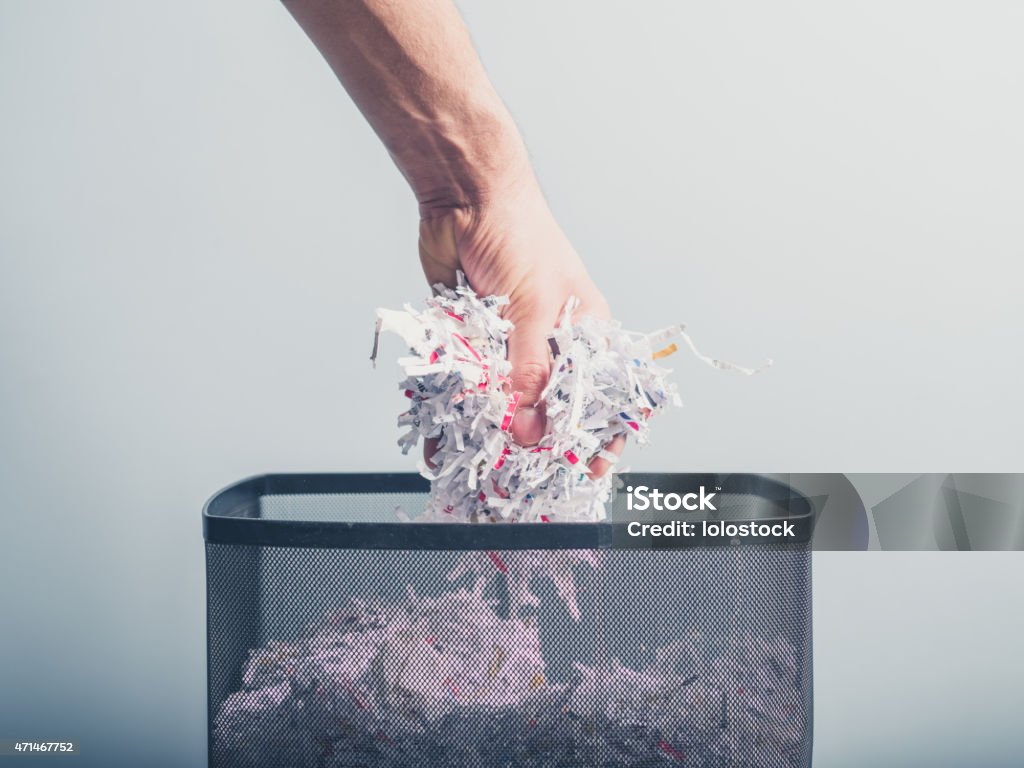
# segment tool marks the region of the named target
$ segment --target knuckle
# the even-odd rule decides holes
[[[538,397],[546,384],[549,372],[547,365],[538,361],[526,361],[518,364],[512,372],[512,378],[515,389],[534,396]]]

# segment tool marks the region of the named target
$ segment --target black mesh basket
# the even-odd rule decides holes
[[[423,508],[429,486],[417,475],[393,474],[263,476],[243,481],[215,495],[204,510],[207,568],[209,765],[213,768],[499,767],[708,766],[802,767],[811,765],[812,720],[810,504],[802,495],[757,475],[623,475],[606,523],[500,525],[400,522],[396,508],[414,518]],[[716,489],[715,511],[670,513],[667,518],[693,521],[788,521],[795,527],[787,537],[636,538],[640,514],[626,510],[626,484],[682,493],[700,486]]]

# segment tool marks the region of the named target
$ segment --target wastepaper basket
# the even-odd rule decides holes
[[[605,523],[531,524],[401,523],[395,509],[415,518],[428,494],[428,482],[413,474],[261,475],[216,493],[202,513],[206,543],[209,760],[210,768],[337,768],[409,766],[523,767],[713,766],[802,767],[811,765],[812,721],[811,560],[812,507],[804,496],[761,475],[623,474]],[[653,513],[628,508],[633,486],[684,495],[704,487],[714,509]],[[651,535],[651,525],[673,520],[691,523],[693,535]],[[753,532],[736,524],[756,521]]]

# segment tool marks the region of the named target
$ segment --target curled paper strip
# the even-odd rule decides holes
[[[612,484],[611,474],[592,479],[587,466],[594,457],[615,458],[604,448],[619,435],[630,435],[639,445],[648,441],[650,417],[670,404],[681,405],[675,385],[668,380],[669,370],[656,363],[679,349],[672,339],[681,339],[699,359],[716,368],[750,374],[763,370],[742,368],[701,354],[680,324],[649,334],[624,331],[617,322],[578,315],[579,302],[571,297],[548,341],[552,354],[550,378],[538,404],[522,402],[522,393],[513,390],[506,346],[513,325],[500,315],[507,297],[476,295],[460,272],[455,290],[438,284],[424,311],[378,309],[372,359],[376,361],[382,331],[398,334],[409,347],[410,356],[398,359],[407,377],[399,384],[411,404],[397,422],[407,430],[398,441],[405,454],[422,438],[438,441],[430,466],[421,461],[419,471],[433,483],[425,519],[443,521],[594,521],[603,519]],[[548,427],[538,446],[522,447],[512,440],[511,429],[517,408],[542,406]]]
[[[704,355],[699,351],[689,335],[685,332],[686,326],[682,324],[677,326],[679,335],[697,358],[709,365],[717,369],[738,372],[748,376],[757,374],[773,366],[774,361],[770,358],[766,360],[764,364],[755,368],[748,368],[740,366]],[[672,347],[676,347],[673,343]]]

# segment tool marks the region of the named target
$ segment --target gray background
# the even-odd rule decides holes
[[[310,43],[272,0],[169,3],[1,1],[0,18],[0,738],[81,739],[93,765],[198,766],[204,757],[203,568],[198,509],[211,491],[244,475],[265,471],[413,469],[395,450],[396,366],[368,367],[373,310],[425,295],[415,258],[415,209],[399,175]],[[711,371],[684,355],[674,361],[688,407],[661,418],[654,445],[627,458],[637,470],[1020,471],[1022,278],[1024,7],[1014,3],[465,3],[462,7],[483,59],[526,136],[551,204],[625,325],[645,330],[685,319],[705,351],[745,364],[774,356],[777,368],[752,380]],[[816,556],[817,766],[1017,765],[1024,676],[1018,650],[1024,619],[1005,588],[1024,577],[1020,555],[829,553]]]

